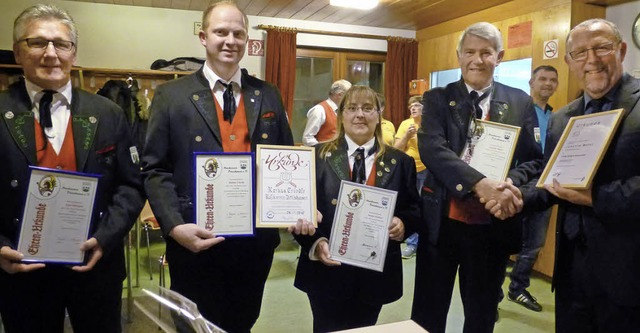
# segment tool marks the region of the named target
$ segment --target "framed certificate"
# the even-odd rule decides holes
[[[553,179],[557,179],[561,186],[572,189],[588,189],[607,149],[620,123],[624,109],[615,110],[579,116],[571,117],[560,138],[536,186],[541,189],[545,184],[553,184]]]
[[[520,127],[494,122],[482,120],[475,120],[472,124],[469,133],[469,138],[465,146],[461,155],[461,159],[475,169],[490,179],[501,181],[505,180],[508,174],[520,133]]]
[[[393,217],[397,195],[395,191],[364,185],[342,180],[329,242],[329,248],[332,259],[350,265],[382,272],[384,267],[389,237],[388,229]]]
[[[195,166],[195,206],[194,223],[214,233],[218,236],[254,236],[254,157],[253,153],[207,153],[195,152],[194,156]]]
[[[315,151],[314,147],[293,146],[257,145],[257,185],[256,196],[257,200],[256,227],[270,228],[268,227],[284,228],[296,223],[299,218],[305,218],[317,226],[316,212]]]
[[[30,167],[30,175],[28,191],[26,196],[17,250],[25,255],[23,261],[68,264],[82,264],[85,259],[85,253],[80,249],[82,244],[88,239],[93,215],[96,195],[100,176],[36,167]]]

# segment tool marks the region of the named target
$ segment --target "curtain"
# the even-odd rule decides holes
[[[414,39],[401,38],[397,37],[389,37],[388,42],[387,53],[385,67],[385,92],[386,104],[384,117],[394,123],[396,127],[404,120],[409,117],[408,107],[409,89],[409,82],[417,78],[418,41]]]
[[[283,99],[284,106],[290,122],[291,121],[293,108],[295,82],[297,35],[296,30],[291,28],[274,27],[267,30],[266,55],[266,69],[265,80],[275,85],[279,89]]]

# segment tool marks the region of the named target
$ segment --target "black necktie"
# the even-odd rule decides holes
[[[354,157],[354,161],[351,174],[351,180],[357,183],[364,184],[366,180],[365,171],[365,160],[364,149],[365,148],[361,147],[355,150]]]
[[[604,97],[600,99],[593,99],[589,102],[586,111],[585,109],[585,114],[589,114],[596,113],[603,111],[603,109],[604,105],[608,102],[608,98]]]
[[[51,106],[53,95],[57,91],[49,90],[43,90],[44,93],[39,103],[39,122],[44,131],[45,128],[52,128],[51,110]]]
[[[479,96],[479,95],[475,90],[470,92],[470,96],[473,104],[475,117],[477,119],[482,119],[483,113],[483,112],[479,104],[480,102],[488,96],[488,91]]]
[[[234,117],[236,112],[236,107],[235,100],[233,92],[233,86],[232,81],[226,84],[219,80],[218,81],[226,88],[223,94],[223,98],[224,102],[223,111],[224,120],[232,123]]]

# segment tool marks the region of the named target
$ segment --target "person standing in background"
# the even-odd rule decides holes
[[[414,158],[417,174],[416,188],[419,194],[426,177],[426,166],[422,163],[418,149],[418,144],[416,135],[421,123],[423,109],[422,96],[411,96],[408,101],[410,114],[410,117],[401,123],[395,136],[394,147],[404,152]],[[408,259],[414,256],[417,249],[419,237],[418,233],[414,233],[406,239],[406,245],[402,252],[402,258]]]
[[[166,83],[157,89],[153,99],[143,158],[143,174],[150,205],[160,225],[166,241],[172,289],[194,301],[205,318],[229,332],[249,333],[259,316],[264,288],[272,263],[274,251],[279,243],[278,229],[257,228],[253,237],[234,237],[225,239],[193,223],[194,211],[194,171],[193,152],[254,152],[257,144],[293,145],[293,139],[282,100],[277,88],[248,74],[239,64],[244,55],[248,38],[248,18],[231,0],[211,4],[203,13],[203,26],[198,38],[206,51],[206,64],[195,73]]]
[[[509,276],[511,280],[507,295],[507,299],[536,312],[542,311],[542,307],[537,301],[527,290],[530,285],[530,276],[538,255],[545,242],[547,230],[552,209],[548,208],[540,211],[533,211],[523,218],[522,249],[516,259],[515,263]],[[553,109],[548,103],[549,99],[555,92],[558,86],[558,73],[554,67],[544,65],[534,69],[529,83],[530,87],[530,94],[533,99],[537,122],[534,132],[536,141],[544,151],[547,126]]]
[[[351,88],[351,83],[346,80],[338,80],[331,85],[328,98],[311,108],[307,114],[307,122],[303,134],[302,141],[305,146],[314,146],[320,142],[331,140],[335,137],[337,118],[336,114],[337,106],[340,102],[346,91]]]
[[[394,124],[390,121],[384,118],[384,112],[386,105],[386,99],[383,94],[377,92],[377,97],[380,104],[381,111],[380,111],[382,118],[381,123],[381,127],[383,140],[387,146],[393,146],[396,130]]]

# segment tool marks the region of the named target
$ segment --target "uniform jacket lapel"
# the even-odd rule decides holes
[[[245,70],[242,70],[242,83],[243,99],[244,103],[247,122],[248,125],[249,137],[252,138],[255,129],[258,121],[261,108],[262,100],[262,96],[259,89],[257,89],[249,84],[246,79],[247,74]]]
[[[7,109],[2,109],[2,116],[12,137],[27,159],[29,164],[34,165],[37,163],[36,157],[34,115],[31,109],[31,102],[29,98],[24,84],[20,84],[9,92],[13,96],[12,100],[17,102]]]
[[[346,180],[351,180],[351,171],[347,154],[346,146],[346,142],[342,141],[339,145],[338,149],[328,154],[326,158],[328,163],[339,179]]]
[[[387,188],[389,183],[392,181],[394,173],[397,167],[398,160],[392,155],[389,151],[381,157],[377,157],[375,164],[376,170],[375,181],[376,187],[383,188]]]
[[[213,93],[209,88],[209,84],[203,73],[202,67],[196,74],[197,81],[196,83],[196,87],[191,93],[190,99],[197,111],[203,119],[205,123],[212,133],[221,146],[222,142],[220,134],[220,129],[217,115],[216,104],[214,98]]]
[[[79,171],[84,170],[85,165],[91,149],[92,149],[98,126],[100,120],[98,115],[91,112],[92,108],[90,105],[85,105],[84,101],[81,99],[75,88],[72,92],[71,117],[72,117],[71,121],[76,158],[76,167]]]
[[[618,94],[623,97],[616,99],[620,101],[618,105],[614,105],[614,109],[620,108],[624,109],[624,116],[628,115],[628,114],[635,106],[640,100],[640,86],[637,80],[633,79],[630,75],[625,73],[622,80],[622,84],[620,88]]]

